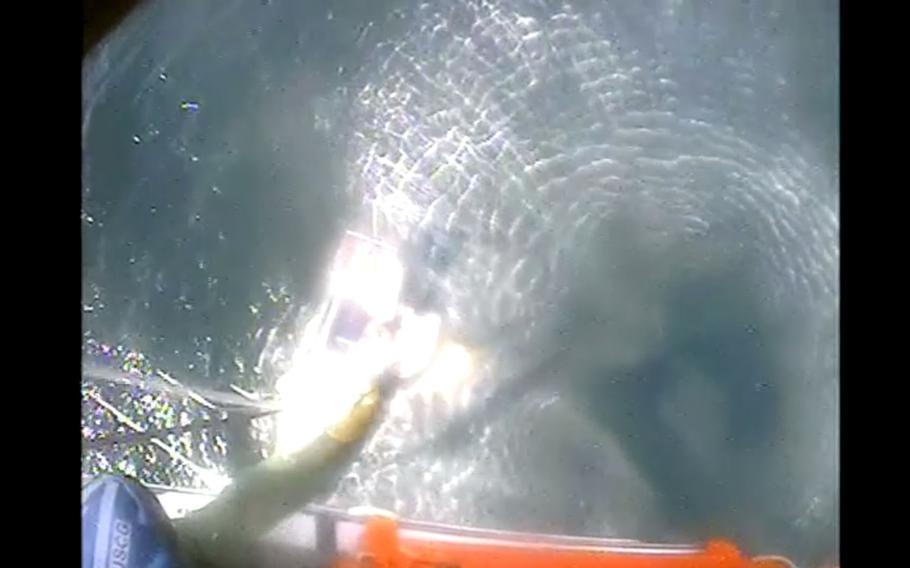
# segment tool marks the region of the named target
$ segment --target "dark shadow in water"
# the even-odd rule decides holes
[[[204,381],[213,386],[234,375],[232,363],[238,353],[253,361],[263,347],[252,335],[258,326],[274,325],[279,306],[260,306],[256,316],[248,308],[262,298],[262,280],[285,281],[304,299],[315,284],[332,231],[338,231],[344,213],[337,141],[310,122],[313,100],[347,84],[343,68],[362,83],[370,46],[409,25],[395,10],[407,2],[323,2],[286,2],[277,10],[270,2],[166,4],[140,10],[125,34],[104,47],[111,70],[102,83],[105,93],[88,92],[92,117],[84,139],[85,209],[96,221],[84,231],[84,282],[100,286],[106,307],[85,315],[84,327],[106,341],[123,340],[146,352],[157,365],[185,368],[195,349],[208,352],[210,371]],[[669,525],[698,537],[726,534],[757,550],[831,550],[829,526],[810,534],[793,528],[793,518],[768,489],[777,481],[763,465],[776,459],[789,432],[778,430],[781,403],[794,379],[781,362],[801,341],[798,309],[787,322],[771,314],[753,262],[759,254],[720,254],[706,265],[695,261],[701,246],[656,247],[629,227],[615,227],[572,275],[572,300],[551,317],[548,346],[513,351],[502,357],[532,362],[517,376],[497,381],[499,389],[420,448],[466,445],[476,440],[472,433],[534,389],[561,383],[588,406],[588,414],[620,440],[656,490]],[[791,34],[809,70],[819,54],[827,54],[837,17],[819,18],[809,9],[804,20],[826,34]],[[805,108],[830,108],[837,89],[797,89],[821,98],[802,101]],[[442,273],[458,247],[440,246],[426,254]],[[712,235],[716,243],[750,242],[744,237]],[[693,395],[686,388],[689,382],[713,396]],[[827,118],[819,140],[831,139]],[[819,74],[797,73],[809,85]],[[185,101],[200,103],[198,110],[180,108]],[[206,336],[216,340],[209,348],[198,343]]]
[[[794,446],[784,418],[783,398],[797,395],[792,381],[805,380],[790,365],[793,351],[811,343],[797,305],[786,315],[770,305],[769,275],[753,242],[740,248],[734,239],[713,234],[711,243],[684,240],[655,250],[640,231],[611,229],[603,248],[613,267],[604,273],[603,293],[616,295],[613,301],[591,302],[589,298],[571,309],[571,320],[602,337],[605,345],[631,326],[647,346],[632,366],[605,359],[566,365],[579,374],[572,381],[572,397],[587,408],[587,414],[618,440],[654,490],[668,530],[699,540],[724,536],[751,551],[777,551],[818,561],[833,548],[832,531],[802,531],[795,526],[794,504],[786,501],[787,487],[806,480],[787,478],[777,466],[790,455],[799,460],[799,448]],[[646,333],[626,319],[629,307],[619,304],[631,296],[631,308],[647,313],[657,308],[656,329]],[[634,295],[628,293],[638,283]]]
[[[799,306],[785,314],[770,305],[769,275],[761,263],[763,256],[746,234],[738,237],[751,244],[741,247],[732,235],[676,239],[652,234],[631,217],[607,223],[571,275],[569,301],[553,314],[548,356],[525,353],[528,361],[539,361],[518,376],[498,379],[496,389],[412,452],[452,453],[476,440],[483,428],[540,389],[559,392],[578,402],[584,413],[619,443],[654,492],[664,525],[648,528],[650,534],[626,535],[661,540],[668,534],[682,535],[695,541],[725,536],[752,552],[778,551],[803,559],[822,561],[833,548],[831,522],[800,529],[795,523],[798,508],[785,497],[800,491],[792,486],[805,480],[786,478],[780,464],[790,456],[800,459],[782,415],[784,398],[798,395],[792,381],[805,380],[790,367],[793,352],[810,343]],[[624,491],[605,482],[602,491]],[[558,482],[554,490],[570,488]],[[589,462],[579,457],[578,468]]]

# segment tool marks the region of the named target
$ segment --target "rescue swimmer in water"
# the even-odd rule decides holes
[[[747,558],[728,542],[715,540],[702,547],[647,544],[629,540],[597,539],[491,531],[395,520],[392,516],[371,511],[361,515],[310,506],[328,496],[382,414],[383,405],[399,385],[426,368],[438,343],[439,319],[398,305],[404,273],[394,249],[362,235],[346,234],[330,274],[328,301],[323,305],[305,339],[301,369],[282,378],[277,389],[291,394],[296,381],[306,380],[311,372],[346,384],[346,394],[355,393],[342,416],[312,428],[318,421],[300,422],[301,407],[283,414],[298,435],[292,440],[278,439],[276,454],[249,469],[205,505],[181,518],[171,519],[153,492],[134,479],[111,475],[100,476],[82,489],[82,566],[153,567],[203,567],[315,565],[345,567],[407,567],[554,566],[597,567],[654,566],[731,568],[789,566],[788,560],[776,557]],[[275,543],[272,554],[250,554],[291,517],[298,520],[291,530],[291,556],[282,558]],[[332,405],[320,400],[310,402],[309,415]],[[313,555],[303,556],[304,549],[312,549]]]

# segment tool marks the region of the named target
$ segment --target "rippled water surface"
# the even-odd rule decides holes
[[[83,300],[86,360],[93,365],[161,369],[199,387],[267,390],[287,367],[302,325],[318,299],[322,273],[343,228],[357,228],[397,245],[408,265],[408,301],[444,314],[446,334],[473,353],[471,381],[440,391],[417,385],[399,393],[378,433],[330,500],[338,504],[373,503],[416,518],[485,526],[662,540],[733,539],[750,552],[781,552],[811,566],[834,557],[836,548],[838,401],[838,8],[835,2],[544,1],[276,2],[148,3],[91,53],[83,69]],[[113,392],[163,428],[180,420],[180,410],[158,410],[153,396]],[[213,461],[226,452],[223,441],[207,441]],[[115,427],[99,409],[95,430]]]

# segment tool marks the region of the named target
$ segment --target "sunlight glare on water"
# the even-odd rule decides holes
[[[146,382],[88,387],[146,428],[209,423],[168,440],[202,465],[227,473],[257,460],[270,443],[241,441],[243,432],[194,399],[150,390],[162,372],[202,392],[284,393],[286,405],[307,410],[287,413],[285,445],[301,444],[361,386],[318,367],[303,368],[308,323],[318,316],[339,237],[348,228],[381,239],[400,256],[402,297],[418,316],[434,315],[410,345],[438,333],[441,346],[429,371],[398,391],[380,428],[329,500],[339,506],[375,504],[418,519],[506,528],[692,542],[723,535],[752,552],[782,552],[809,566],[836,559],[839,368],[838,362],[839,268],[838,5],[826,0],[739,3],[507,0],[225,3],[205,0],[185,5],[149,1],[89,55],[83,68],[83,314],[85,367],[134,375]],[[159,482],[204,485],[187,467],[135,445],[83,455],[83,471],[134,471]],[[134,437],[85,394],[82,428],[94,445],[111,449],[111,434]],[[287,375],[305,379],[293,389]],[[426,355],[408,364],[424,368]]]

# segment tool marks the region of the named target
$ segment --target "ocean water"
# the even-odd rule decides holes
[[[276,1],[145,4],[89,56],[83,68],[83,322],[87,365],[164,370],[190,384],[215,391],[231,384],[265,392],[287,368],[302,326],[320,298],[325,267],[344,228],[356,228],[399,246],[408,268],[407,300],[443,314],[445,334],[474,354],[472,381],[441,392],[419,385],[398,394],[382,427],[329,500],[342,506],[369,502],[411,517],[481,526],[676,541],[729,537],[751,552],[781,552],[810,567],[836,557],[838,438],[838,7],[836,2],[540,1],[288,2]],[[152,395],[109,388],[104,392],[160,426],[177,424],[193,404],[159,404]],[[109,456],[91,467],[161,472],[168,462],[148,451],[125,460]],[[220,439],[184,442],[214,464],[223,463],[231,445]],[[92,435],[123,428],[88,403]]]

